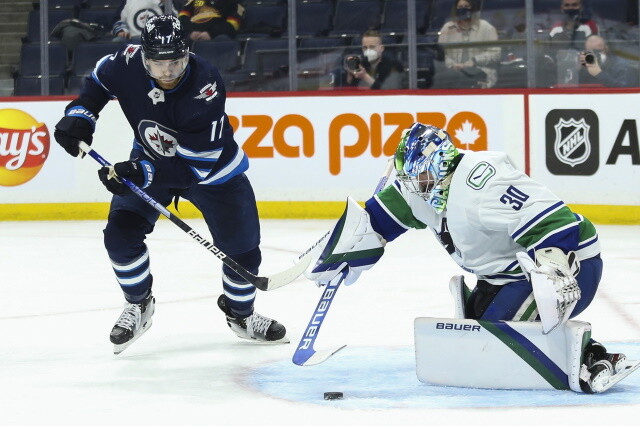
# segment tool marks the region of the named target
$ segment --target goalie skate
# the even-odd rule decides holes
[[[289,339],[286,336],[286,328],[281,324],[274,320],[254,312],[251,316],[244,318],[236,318],[226,304],[226,299],[224,295],[220,295],[218,299],[218,307],[225,313],[227,323],[230,328],[238,337],[258,342],[267,343],[289,343]]]
[[[606,391],[635,371],[640,367],[640,361],[622,359],[616,363],[615,367],[607,360],[598,361],[590,368],[583,364],[580,371],[581,387],[585,393],[601,393]]]
[[[152,318],[155,308],[155,298],[150,294],[139,304],[125,303],[124,309],[110,333],[110,340],[114,346],[114,354],[119,354],[128,347],[151,327],[152,323]]]

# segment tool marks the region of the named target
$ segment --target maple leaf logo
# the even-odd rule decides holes
[[[461,127],[455,130],[455,136],[460,142],[463,146],[462,149],[470,149],[470,146],[475,144],[475,142],[480,138],[480,133],[478,129],[476,129],[470,121],[466,120],[466,121],[462,123]]]

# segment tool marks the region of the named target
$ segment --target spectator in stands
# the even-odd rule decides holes
[[[332,71],[330,86],[337,87],[356,87],[375,90],[396,89],[406,88],[406,73],[403,65],[391,56],[385,53],[385,48],[380,33],[374,30],[368,30],[362,36],[362,55],[350,55],[346,57],[342,68]]]
[[[578,59],[581,66],[579,73],[579,84],[598,84],[607,87],[638,87],[638,71],[634,69],[631,65],[611,53],[608,45],[602,37],[597,35],[590,35],[585,42],[585,50],[580,53]]]
[[[245,9],[237,0],[187,0],[179,13],[179,19],[189,35],[189,37],[192,41],[203,40],[211,40],[219,36],[225,36],[230,38],[234,38],[243,20]]]
[[[549,34],[552,41],[563,41],[570,42],[570,47],[581,51],[581,45],[586,38],[593,34],[598,34],[598,28],[596,23],[590,19],[590,14],[585,8],[582,0],[561,0],[561,8],[564,18],[563,20],[553,25]]]
[[[554,24],[549,34],[551,43],[546,50],[546,57],[552,63],[541,77],[544,86],[565,85],[574,85],[579,83],[578,79],[579,75],[577,67],[579,53],[583,49],[586,38],[593,34],[598,34],[598,28],[595,22],[590,19],[590,12],[587,11],[583,0],[561,0],[561,10],[564,16],[563,20]]]
[[[115,37],[112,41],[127,42],[131,40],[134,42],[139,42],[139,38],[147,19],[153,16],[164,15],[165,0],[124,0],[120,7],[120,19],[114,25],[112,31]],[[174,16],[177,12],[174,8],[173,12]]]
[[[495,27],[485,20],[480,18],[480,0],[456,0],[452,9],[452,19],[445,23],[440,32],[438,43],[469,43],[488,42],[487,44],[464,47],[459,46],[451,47],[443,46],[445,50],[445,60],[446,70],[438,71],[433,88],[491,88],[497,83],[497,66],[500,60],[501,48],[497,46],[492,46],[490,42],[498,40],[498,36]]]

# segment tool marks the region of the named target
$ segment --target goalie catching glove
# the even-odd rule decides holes
[[[315,249],[311,263],[312,267],[303,274],[320,286],[327,284],[347,268],[348,270],[344,283],[349,285],[356,281],[362,271],[369,269],[378,261],[383,254],[386,241],[372,228],[368,213],[349,196],[345,211],[330,234]]]
[[[535,263],[524,251],[515,254],[523,270],[527,275],[532,285],[534,295],[543,327],[543,333],[547,334],[559,325],[565,323],[569,318],[581,296],[581,292],[575,277],[579,272],[579,261],[574,252],[564,253],[560,248],[550,247],[535,251]]]

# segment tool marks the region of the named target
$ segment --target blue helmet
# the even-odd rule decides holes
[[[439,213],[443,211],[446,205],[452,174],[457,164],[456,159],[460,154],[445,131],[436,127],[415,122],[410,128],[404,131],[395,155],[395,166],[398,178],[405,186],[409,192],[419,195]]]

